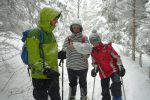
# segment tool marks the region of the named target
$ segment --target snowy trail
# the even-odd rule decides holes
[[[94,78],[90,76],[92,75],[90,74],[93,67],[90,65],[89,68],[87,78],[87,85],[88,83],[87,87],[88,91],[88,96],[90,100],[92,98],[92,94],[93,88]],[[67,100],[68,96],[69,88],[68,75],[67,74],[66,67],[64,67],[65,71],[64,72],[64,100]],[[95,83],[95,92],[94,97],[95,99],[93,100],[97,100],[97,98],[101,98],[101,94],[100,96],[101,92],[100,81],[100,79],[98,75],[97,75]],[[78,84],[76,97],[77,99],[78,100],[79,100],[80,96],[80,91],[79,84]],[[61,80],[62,78],[61,77],[63,76],[60,76],[60,87],[61,85]],[[89,65],[91,62],[89,58],[89,60]],[[61,69],[60,67],[60,71],[61,73]],[[60,93],[62,91],[61,89]]]
[[[137,64],[137,62],[133,62],[130,57],[127,56],[122,53],[120,47],[116,45],[113,45],[117,51],[118,51],[121,56],[123,63],[127,71],[125,77],[122,79],[124,79],[124,83],[126,94],[126,96],[127,100],[149,100],[150,98],[150,80],[148,77],[148,73]],[[32,87],[31,82],[28,76],[26,68],[23,68],[19,71],[17,71],[9,82],[7,86],[4,91],[1,91],[1,90],[3,86],[7,81],[8,80],[4,78],[8,78],[13,74],[11,73],[6,73],[6,74],[1,70],[2,68],[0,70],[0,75],[1,73],[0,79],[2,79],[0,83],[0,100],[34,100],[32,96]],[[91,64],[91,60],[89,57],[89,69],[87,77],[88,87],[88,96],[90,100],[91,100],[92,96],[93,85],[94,79],[90,74],[92,67],[90,64]],[[100,79],[98,75],[97,74],[95,88],[94,100],[101,100],[101,92]],[[65,63],[64,65],[64,100],[67,100],[68,96],[69,89],[67,72],[66,70]],[[17,58],[14,60],[18,61],[18,63],[16,69],[20,69],[19,68],[24,65],[21,62],[19,57],[15,57]],[[76,94],[77,100],[79,100],[80,97],[79,84],[77,90],[77,96]],[[61,93],[61,88],[62,90],[61,83],[61,75],[60,78],[60,95]],[[61,67],[59,67],[60,73],[62,72]]]
[[[149,100],[150,98],[150,79],[148,78],[148,74],[147,72],[149,71],[146,71],[140,67],[138,63],[133,61],[130,57],[126,56],[121,50],[121,49],[116,46],[118,45],[113,45],[117,51],[118,51],[121,56],[123,63],[123,64],[126,69],[126,74],[123,79],[124,79],[124,82],[126,94],[126,99],[129,100]]]
[[[129,100],[147,100],[149,98],[150,100],[150,94],[149,96],[150,90],[150,79],[148,77],[148,73],[147,73],[141,68],[140,67],[136,62],[132,61],[132,59],[128,56],[124,54],[119,46],[113,44],[114,48],[117,50],[121,57],[125,68],[126,68],[126,74],[123,78],[125,89],[126,95],[126,99]],[[91,60],[89,57],[89,68],[87,77],[88,87],[88,96],[90,100],[91,100],[92,96],[93,87],[94,79],[90,74],[92,67],[90,64],[91,64]],[[101,92],[100,79],[98,74],[96,78],[95,89],[94,100],[101,100]],[[68,86],[68,82],[67,73],[65,70],[64,80],[65,78],[64,86],[65,84],[64,96],[64,100],[67,100],[68,95],[68,91],[65,90],[69,90]],[[79,86],[78,84],[77,96],[77,100],[79,100],[80,96]]]
[[[148,77],[148,73],[144,73],[146,72],[141,68],[140,67],[140,66],[131,60],[131,58],[123,56],[122,57],[123,61],[125,68],[126,66],[127,72],[125,78],[124,76],[124,81],[126,94],[127,100],[149,100],[150,98],[150,79]]]

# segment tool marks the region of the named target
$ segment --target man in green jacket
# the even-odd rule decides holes
[[[56,10],[51,8],[45,7],[40,12],[40,17],[38,25],[38,27],[32,30],[29,34],[27,39],[26,44],[28,51],[28,60],[29,64],[31,67],[31,72],[33,88],[33,96],[35,100],[48,100],[48,95],[50,96],[51,100],[61,100],[59,90],[59,77],[52,78],[53,76],[50,72],[50,76],[47,76],[47,75],[43,73],[45,67],[46,68],[50,69],[54,72],[58,74],[59,74],[58,69],[58,64],[57,60],[58,56],[58,46],[55,38],[52,32],[54,29],[58,19],[61,13]],[[42,50],[41,49],[39,46],[40,46],[40,42],[39,38],[40,32],[41,31],[43,35],[43,39]],[[45,66],[43,68],[43,62]],[[43,55],[41,56],[41,51],[42,53]],[[44,59],[43,61],[43,56],[44,54]]]

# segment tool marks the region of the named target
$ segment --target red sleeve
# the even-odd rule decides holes
[[[92,64],[96,64],[96,61],[94,57],[94,52],[92,50],[91,56],[92,60]]]

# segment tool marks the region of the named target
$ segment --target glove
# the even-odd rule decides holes
[[[96,67],[94,67],[91,71],[91,75],[92,77],[96,77],[96,76],[98,72],[98,68]]]
[[[119,65],[121,66],[117,66],[119,67],[118,71],[118,75],[122,77],[125,75],[126,71],[124,67],[122,66],[124,65]]]
[[[58,53],[58,59],[62,59],[60,60],[66,59],[66,52],[62,50],[59,52]]]
[[[43,71],[43,74],[47,76],[49,78],[54,79],[58,78],[60,74],[58,72],[51,69],[47,67],[45,67]]]

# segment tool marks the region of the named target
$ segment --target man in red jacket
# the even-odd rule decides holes
[[[109,88],[111,89],[111,93],[113,97],[113,100],[122,100],[121,96],[122,96],[121,90],[121,86],[120,75],[122,78],[125,74],[125,70],[122,64],[120,57],[117,52],[113,49],[112,44],[112,43],[107,44],[103,44],[100,37],[97,33],[95,29],[89,37],[90,42],[93,46],[93,49],[91,54],[92,58],[92,64],[94,68],[91,72],[91,74],[94,78],[95,77],[97,72],[99,72],[99,75],[101,79],[102,95],[102,100],[111,100],[111,98]],[[110,84],[110,78],[112,81],[111,87]]]

